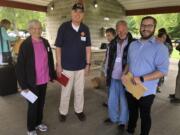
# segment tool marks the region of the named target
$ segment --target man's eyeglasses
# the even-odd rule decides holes
[[[150,24],[148,25],[141,24],[142,29],[143,28],[147,28],[150,29],[154,27],[155,26]]]

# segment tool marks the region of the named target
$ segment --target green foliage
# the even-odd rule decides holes
[[[129,31],[132,33],[136,34],[137,36],[138,32],[138,28],[136,27],[138,27],[136,22],[134,18],[132,17],[128,17],[127,19]]]
[[[26,10],[11,8],[0,7],[0,20],[5,18],[10,20],[14,26],[14,28],[16,28],[26,30],[27,28],[28,21],[33,19],[37,19],[42,22],[43,28],[44,30],[45,28],[45,22],[46,14],[44,13],[39,12],[35,11]],[[167,31],[173,39],[174,38],[180,38],[180,14],[176,13],[172,13],[174,14],[165,14],[151,15],[154,16],[156,18],[158,23],[157,26],[156,30],[163,27],[167,29]],[[128,19],[127,20],[130,32],[134,33],[132,34],[138,36],[139,34],[139,28],[141,20],[143,16],[130,16],[126,18]]]
[[[171,55],[171,58],[178,59],[179,60],[180,59],[180,55],[179,51],[178,51],[174,48],[173,47],[173,51]]]
[[[163,27],[166,28],[167,31],[172,38],[180,38],[180,14],[176,13],[171,13],[173,14],[166,14],[150,15],[156,18],[157,19],[157,23],[156,32],[159,29]],[[129,30],[134,34],[136,35],[140,33],[137,32],[139,32],[139,28],[142,17],[145,17],[143,16],[129,16],[128,18],[127,16],[127,21],[129,26]]]
[[[180,38],[180,14],[177,15],[177,21],[176,19],[177,22],[175,26],[170,28],[169,31],[170,29],[170,33],[169,33],[172,37],[176,38]]]
[[[21,30],[21,29],[23,30],[27,30],[27,25],[29,20],[36,19],[37,19],[42,23],[43,27],[44,30],[45,26],[45,18],[46,14],[44,13],[33,11],[20,9],[10,8],[0,7],[0,20],[5,18],[11,21],[13,25],[13,27],[15,27]]]

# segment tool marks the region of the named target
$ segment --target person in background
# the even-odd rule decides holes
[[[109,44],[115,37],[116,35],[116,32],[114,28],[107,28],[105,32],[106,34],[106,38]]]
[[[72,8],[71,15],[71,19],[73,20],[65,22],[61,25],[58,31],[56,40],[55,44],[56,48],[56,62],[57,60],[56,68],[57,76],[60,77],[62,72],[68,76],[70,77],[69,81],[66,87],[62,86],[59,110],[59,119],[61,122],[65,122],[67,114],[68,114],[70,97],[72,89],[74,90],[74,104],[75,114],[81,122],[86,120],[86,116],[83,110],[84,106],[84,92],[85,74],[88,74],[90,70],[91,60],[90,62],[91,52],[91,41],[89,29],[82,21],[84,17],[84,8],[83,4],[79,3],[75,3]]]
[[[122,84],[121,79],[122,74],[126,64],[127,64],[127,58],[128,50],[130,43],[135,39],[133,39],[131,34],[128,31],[128,27],[126,21],[122,20],[121,20],[117,22],[116,27],[117,36],[110,42],[110,45],[108,57],[107,75],[106,79],[107,81],[107,85],[109,89],[108,106],[108,118],[103,122],[108,123],[117,123],[119,131],[122,132],[124,129],[128,121],[128,107],[126,98],[125,93],[125,89]]]
[[[107,72],[106,74],[108,61],[109,50],[111,41],[116,37],[116,32],[114,28],[109,28],[107,29],[106,30],[106,38],[108,42],[106,51],[105,58],[103,64],[104,62],[104,72],[106,78],[107,74]]]
[[[170,54],[170,51],[168,47],[169,43],[166,42],[167,36],[167,35],[166,31],[162,31],[163,29],[161,31],[161,28],[158,32],[158,34],[156,38],[156,39],[160,44],[165,45],[168,49]],[[160,91],[161,93],[160,88],[164,82],[164,77],[162,77],[161,79],[160,77],[157,88],[157,93],[160,93]]]
[[[10,21],[6,19],[2,19],[0,23],[0,42],[1,40],[0,45],[0,52],[1,58],[0,63],[8,62],[11,63],[12,61],[11,51],[10,47],[11,48],[10,44],[12,41],[16,41],[16,40],[20,38],[18,37],[11,37],[7,34],[7,30],[10,29],[11,25],[11,22]]]
[[[176,94],[170,94],[169,96],[171,104],[172,103],[180,103],[180,61],[179,59],[178,66],[178,73],[176,79],[175,93]],[[176,47],[176,50],[178,50],[180,55],[180,44]]]
[[[169,54],[170,55],[171,55],[173,51],[173,47],[171,39],[167,32],[165,28],[161,28],[158,30],[158,34],[161,35],[162,33],[162,35],[166,34],[166,39],[164,43],[164,45],[168,48]]]
[[[128,52],[128,59],[126,67],[123,73],[122,80],[122,81],[124,85],[127,81],[126,75],[129,71],[133,76],[132,81],[134,85],[144,85],[147,89],[144,94],[139,100],[137,99],[131,94],[127,91],[126,94],[128,104],[129,112],[129,119],[128,123],[127,132],[124,133],[124,135],[132,135],[134,134],[138,118],[140,112],[141,124],[141,131],[140,135],[149,135],[150,130],[151,126],[151,108],[155,97],[157,84],[158,83],[158,79],[166,75],[167,75],[169,63],[169,55],[168,50],[165,46],[160,43],[155,39],[154,34],[157,23],[156,19],[150,16],[147,16],[142,18],[140,26],[140,30],[141,38],[131,43]]]
[[[172,54],[173,48],[171,40],[168,34],[167,33],[166,29],[164,28],[160,28],[158,31],[157,40],[168,48],[169,54],[169,56]],[[165,80],[165,77],[161,77],[163,78],[160,78],[158,83],[157,92],[160,93],[161,91],[160,92],[160,87],[161,87]]]
[[[31,20],[28,25],[29,29],[30,36],[25,40],[23,42],[20,48],[17,61],[16,68],[17,79],[22,90],[22,91],[26,92],[30,91],[34,93],[38,98],[37,99],[34,103],[28,102],[27,123],[28,135],[37,135],[36,129],[43,132],[48,130],[48,127],[42,122],[43,118],[43,108],[44,108],[46,92],[47,84],[51,79],[51,81],[56,78],[56,74],[54,68],[54,63],[53,56],[49,42],[45,39],[41,37],[42,30],[42,26],[40,22],[37,20]]]
[[[165,44],[166,43],[166,39],[167,37],[166,33],[158,33],[157,38],[156,36],[156,40],[160,43]]]
[[[104,77],[108,76],[107,75],[106,71],[107,71],[108,58],[110,45],[111,41],[115,38],[116,34],[116,32],[114,28],[109,28],[107,29],[106,30],[106,38],[108,42],[106,51],[105,56],[105,58],[103,62],[103,69],[104,67],[103,71],[104,69],[103,76]],[[106,107],[108,106],[106,102],[103,102],[103,106]],[[109,95],[109,92],[107,92],[107,95]]]

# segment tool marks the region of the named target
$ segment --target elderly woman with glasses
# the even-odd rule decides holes
[[[29,23],[29,31],[30,35],[22,44],[19,53],[16,67],[17,77],[20,86],[22,90],[26,92],[30,91],[34,93],[38,98],[37,99],[34,103],[28,102],[27,123],[28,135],[37,135],[37,134],[36,130],[45,131],[47,131],[48,127],[44,124],[42,123],[43,115],[43,110],[45,102],[45,99],[47,84],[49,81],[55,79],[55,74],[53,57],[51,49],[49,44],[47,40],[41,37],[42,29],[41,23],[37,20],[31,20]]]

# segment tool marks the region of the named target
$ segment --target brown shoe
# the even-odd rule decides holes
[[[113,124],[113,122],[109,119],[111,118],[106,118],[104,121],[105,124]]]
[[[175,94],[169,94],[169,98],[171,99],[175,98]]]
[[[65,122],[66,120],[66,115],[59,114],[58,118],[59,116],[59,121],[61,122]]]
[[[169,101],[172,103],[180,103],[180,99],[176,98],[173,98]]]
[[[102,106],[108,108],[108,105],[105,101],[104,103],[103,101]]]
[[[85,115],[83,112],[79,113],[77,113],[75,112],[76,115],[80,121],[85,121],[86,120],[86,116]]]
[[[120,131],[125,131],[125,125],[123,124],[122,124],[118,125],[119,132]]]

